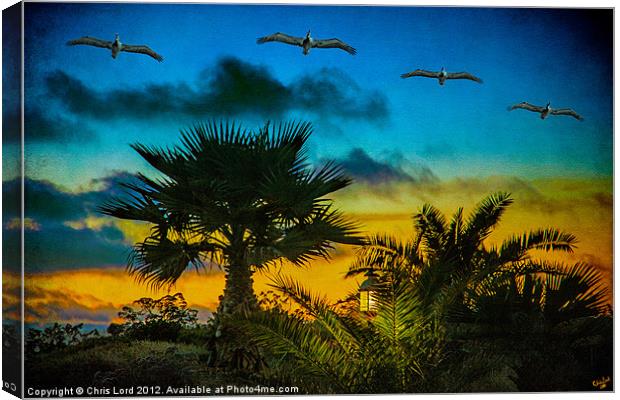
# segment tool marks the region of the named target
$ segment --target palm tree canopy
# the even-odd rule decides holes
[[[404,242],[389,235],[371,235],[359,250],[355,261],[351,264],[347,276],[354,276],[371,268],[380,271],[388,271],[393,265],[399,265],[409,271],[409,279],[415,283],[424,302],[429,305],[440,304],[447,307],[458,299],[462,301],[469,289],[488,283],[489,279],[508,275],[532,273],[556,273],[557,269],[547,270],[544,263],[531,259],[531,250],[572,252],[577,241],[574,235],[553,228],[539,229],[510,237],[497,246],[486,246],[485,242],[513,200],[508,193],[499,192],[491,195],[482,200],[468,216],[464,216],[463,209],[459,208],[449,221],[435,206],[426,204],[413,217],[415,232],[414,238]]]
[[[355,225],[334,209],[329,194],[350,185],[350,181],[336,164],[327,164],[317,169],[311,168],[306,155],[306,143],[312,131],[312,124],[291,122],[273,126],[268,123],[256,132],[246,130],[235,124],[210,122],[196,125],[181,132],[181,144],[168,149],[133,143],[132,148],[159,172],[160,177],[152,179],[143,174],[138,175],[141,184],[124,184],[129,197],[114,197],[101,206],[98,211],[119,218],[149,222],[152,226],[149,236],[142,242],[135,245],[128,264],[129,270],[140,280],[155,286],[174,284],[189,265],[199,268],[214,264],[225,267],[232,264],[260,268],[284,259],[300,266],[317,257],[328,258],[334,243],[355,244],[360,242]]]

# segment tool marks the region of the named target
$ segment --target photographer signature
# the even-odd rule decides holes
[[[609,376],[605,376],[598,379],[593,380],[592,383],[593,386],[601,390],[607,388],[608,384],[611,380]]]

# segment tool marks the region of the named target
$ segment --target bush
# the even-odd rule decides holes
[[[106,331],[113,336],[125,336],[135,340],[176,341],[182,329],[197,327],[197,311],[189,308],[181,292],[173,295],[167,295],[159,299],[142,298],[133,302],[134,307],[126,306],[117,314],[126,322],[122,324],[112,323]]]

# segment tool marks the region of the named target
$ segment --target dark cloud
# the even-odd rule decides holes
[[[344,169],[347,174],[356,180],[371,184],[377,184],[397,182],[409,182],[413,183],[428,182],[433,182],[438,179],[429,168],[425,167],[412,168],[404,169],[402,156],[394,156],[395,162],[379,161],[372,158],[362,148],[354,148],[349,153],[346,158],[337,160],[338,164]]]
[[[246,112],[259,114],[276,115],[290,108],[295,102],[295,95],[293,90],[280,82],[272,76],[266,68],[249,64],[234,58],[226,58],[219,61],[215,68],[206,70],[201,73],[201,93],[195,93],[190,96],[197,99],[201,107],[188,108],[188,113],[197,116],[212,113],[233,114]],[[189,98],[186,104],[191,107],[191,102]]]
[[[25,231],[25,270],[29,273],[63,269],[61,270],[91,267],[98,267],[116,265],[123,265],[127,259],[129,246],[122,241],[123,233],[116,228],[111,226],[99,231],[87,228],[77,229],[66,226],[60,223],[47,223],[39,231]]]
[[[89,187],[91,189],[81,190],[84,192],[90,192],[92,197],[97,201],[105,200],[111,196],[119,197],[123,197],[127,196],[127,192],[125,188],[120,185],[121,183],[132,184],[137,186],[144,187],[144,183],[138,179],[136,175],[126,171],[118,170],[104,177],[91,179]]]
[[[214,67],[205,69],[194,83],[155,83],[133,88],[98,91],[61,71],[57,71],[46,78],[47,89],[50,96],[59,100],[73,113],[97,119],[126,118],[141,120],[180,115],[201,118],[206,116],[251,114],[263,117],[278,117],[289,111],[299,110],[312,112],[323,117],[347,119],[360,119],[377,122],[386,119],[388,115],[387,99],[381,92],[364,90],[342,71],[331,68],[322,69],[318,73],[301,76],[289,85],[282,83],[264,67],[254,65],[232,57],[220,59]]]
[[[64,191],[48,181],[34,180],[26,178],[24,181],[25,188],[24,193],[25,216],[39,222],[48,221],[64,221],[73,220],[85,217],[87,215],[87,211],[84,197],[91,197],[93,194],[75,194]],[[14,199],[19,196],[21,183],[20,179],[16,179],[3,182],[3,202],[7,199]],[[7,218],[14,218],[19,217],[20,213],[19,207],[12,207],[4,213]]]
[[[125,264],[129,248],[122,231],[111,224],[92,229],[78,222],[89,216],[102,216],[96,213],[96,208],[112,196],[123,196],[117,182],[136,182],[136,176],[123,171],[119,171],[109,176],[91,181],[92,189],[74,193],[66,191],[50,182],[25,178],[25,216],[38,228],[25,230],[26,255],[25,262],[26,272],[32,272],[89,267],[98,267]],[[12,270],[19,270],[20,261],[19,257],[20,231],[10,222],[20,216],[18,207],[11,207],[4,213],[3,224],[3,248],[5,265]],[[3,201],[14,199],[20,192],[20,180],[3,182]]]
[[[26,112],[25,123],[25,141],[52,142],[87,141],[91,141],[96,138],[96,134],[82,123],[78,123],[62,117],[58,115],[49,115],[37,109]]]
[[[49,222],[41,225],[40,230],[28,230],[24,231],[25,251],[26,255],[24,261],[25,271],[29,273],[92,267],[100,267],[125,264],[127,257],[129,246],[123,242],[123,233],[115,227],[109,226],[99,231],[87,228],[77,229],[58,223]],[[19,236],[19,231],[11,230],[4,228],[3,233],[3,261],[9,270],[19,271],[20,267]]]
[[[83,194],[75,194],[63,191],[52,183],[47,181],[42,181],[29,179],[25,179],[24,184],[25,188],[24,192],[25,214],[28,217],[40,222],[51,221],[65,221],[78,219],[86,217],[87,211],[84,203]]]
[[[11,110],[4,109],[2,119],[2,132],[3,144],[14,143],[21,143],[21,115],[18,107],[11,107]]]
[[[613,210],[613,195],[610,193],[605,193],[597,192],[592,195],[593,200],[600,208],[608,210]]]
[[[96,135],[93,130],[81,123],[68,119],[57,114],[50,114],[38,109],[33,109],[26,112],[24,120],[25,142],[56,142],[64,143],[78,141],[92,141],[96,139]],[[6,132],[5,142],[9,143],[19,143],[21,140],[21,123],[19,110],[5,114],[3,121],[3,136]]]
[[[67,191],[48,181],[25,178],[24,183],[25,216],[39,222],[44,223],[48,221],[67,221],[80,219],[85,217],[89,214],[95,214],[97,207],[112,196],[122,197],[127,195],[126,191],[119,185],[120,182],[137,184],[141,184],[136,176],[125,171],[117,171],[108,176],[91,180],[88,188],[75,193]],[[8,181],[3,181],[2,195],[5,206],[4,216],[8,219],[20,217],[20,187],[21,183],[19,179]]]
[[[318,74],[305,76],[295,82],[292,86],[296,104],[303,110],[310,110],[322,114],[337,112],[348,118],[355,118],[366,119],[375,121],[385,119],[388,115],[387,101],[384,95],[378,91],[366,92],[350,77],[341,70],[334,68],[322,68]]]

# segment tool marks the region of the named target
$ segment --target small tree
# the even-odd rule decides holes
[[[124,320],[124,324],[111,324],[108,328],[108,333],[114,336],[122,335],[141,340],[160,340],[175,341],[182,328],[189,328],[197,326],[197,310],[189,309],[181,292],[173,295],[166,295],[159,299],[142,298],[133,302],[133,307],[125,305],[118,314],[120,318]]]

